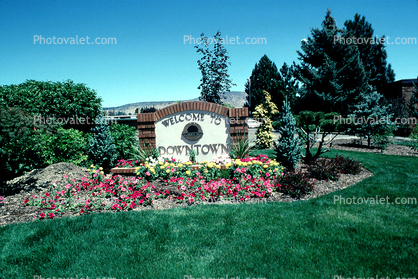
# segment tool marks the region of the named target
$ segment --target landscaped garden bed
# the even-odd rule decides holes
[[[95,212],[161,209],[202,204],[233,203],[258,203],[284,201],[288,202],[313,198],[347,187],[372,175],[372,173],[357,165],[356,173],[344,174],[339,169],[335,170],[338,175],[338,180],[315,178],[309,177],[308,166],[302,164],[303,173],[284,172],[282,167],[278,163],[264,155],[260,155],[256,157],[219,163],[209,162],[203,162],[198,165],[188,162],[183,163],[172,160],[141,164],[137,162],[134,175],[109,174],[105,175],[102,169],[94,167],[85,170],[85,176],[76,180],[73,176],[65,175],[63,180],[40,190],[34,190],[30,193],[24,191],[18,194],[6,197],[6,207],[0,208],[1,224],[69,216],[76,216]],[[122,169],[129,169],[130,163],[121,162]],[[79,177],[81,172],[77,172]]]

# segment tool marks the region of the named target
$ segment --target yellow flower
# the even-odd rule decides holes
[[[99,172],[102,174],[104,174],[104,172],[102,171]]]
[[[268,168],[268,165],[264,164],[266,165],[263,165],[264,170],[265,169]]]
[[[86,170],[89,172],[92,170],[88,169]]]
[[[190,171],[188,169],[186,172],[187,175],[190,175]]]
[[[181,163],[177,165],[179,166],[177,167],[182,167],[184,165]]]
[[[158,162],[159,165],[163,165],[163,162]]]
[[[160,166],[160,169],[164,169],[165,167],[164,166]]]
[[[151,172],[155,172],[155,169],[154,168],[150,168],[150,169]]]
[[[176,165],[173,163],[171,163],[170,166],[173,167]]]
[[[163,165],[165,166],[169,166],[169,163],[167,162]]]
[[[244,162],[242,163],[245,168],[247,166],[247,162]]]
[[[99,167],[99,170],[103,170],[103,168],[101,167]]]
[[[169,173],[171,171],[168,169],[167,168],[166,173]]]
[[[215,167],[218,169],[222,168],[218,165]]]

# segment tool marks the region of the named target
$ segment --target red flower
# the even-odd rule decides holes
[[[28,199],[25,199],[24,203],[26,204],[30,201]]]
[[[39,217],[42,218],[46,217],[45,216],[45,214],[44,213],[40,213]]]
[[[55,214],[51,212],[51,213],[48,214],[49,219],[50,218],[52,218],[56,215]]]

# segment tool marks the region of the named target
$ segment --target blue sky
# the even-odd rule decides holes
[[[418,38],[418,0],[371,0],[329,1],[325,0],[309,1],[296,0],[288,1],[238,1],[216,0],[170,1],[80,0],[0,0],[0,50],[1,56],[0,85],[23,83],[26,79],[60,81],[70,79],[77,83],[82,83],[97,91],[104,107],[117,106],[135,102],[185,100],[198,97],[200,93],[197,88],[201,77],[196,62],[200,57],[188,38],[198,39],[202,32],[211,37],[220,29],[223,37],[239,38],[241,44],[225,44],[230,56],[229,74],[236,85],[230,91],[244,91],[244,85],[256,63],[265,53],[279,68],[285,62],[290,64],[297,60],[296,50],[300,50],[300,41],[310,35],[310,28],[320,28],[328,7],[332,10],[332,16],[336,19],[338,27],[342,27],[345,20],[354,18],[355,12],[364,15],[378,36],[389,35],[391,43],[396,38]],[[387,44],[388,62],[392,64],[397,80],[415,78],[418,74],[418,44]],[[57,38],[68,39],[77,37],[82,38],[90,37],[89,42],[95,42],[95,38],[117,38],[113,44],[83,44],[58,43]],[[256,44],[243,44],[246,38],[265,38],[264,43]],[[49,38],[55,36],[57,44],[47,44]]]

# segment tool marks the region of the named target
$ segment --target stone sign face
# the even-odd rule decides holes
[[[210,161],[216,157],[223,155],[229,155],[231,143],[230,134],[230,122],[227,116],[222,115],[211,112],[199,110],[190,110],[172,114],[162,118],[155,122],[156,145],[158,150],[163,157],[172,157],[184,161],[189,161],[189,150],[194,150],[196,154],[196,161]]]
[[[240,135],[244,135],[247,139],[248,128],[246,121],[248,114],[248,108],[230,108],[215,104],[206,102],[193,101],[178,103],[164,108],[152,113],[138,113],[138,136],[141,147],[156,148],[162,156],[176,159],[182,161],[188,161],[190,157],[190,151],[194,149],[196,156],[196,160],[199,162],[212,160],[223,155],[229,155],[232,146]]]

